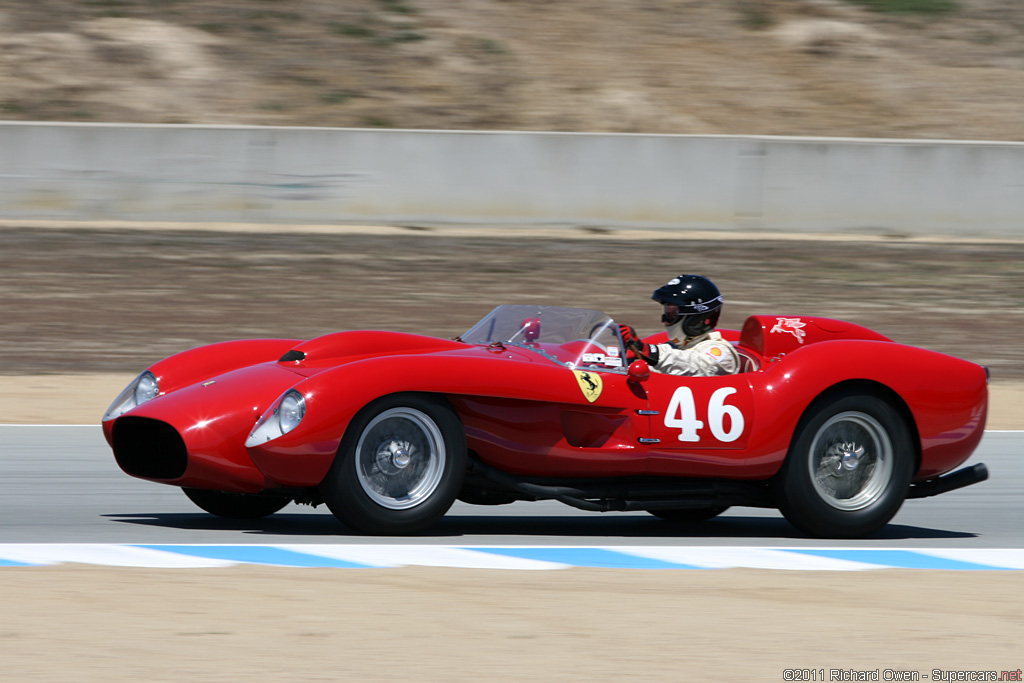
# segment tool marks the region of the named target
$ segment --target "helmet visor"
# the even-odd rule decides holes
[[[681,317],[680,308],[677,304],[663,303],[663,314],[661,320],[666,325],[670,325],[676,323]]]

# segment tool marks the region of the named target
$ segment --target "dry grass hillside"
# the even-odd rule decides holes
[[[1024,1],[1008,0],[37,0],[0,4],[0,119],[467,129],[507,129],[710,134],[819,135],[1024,140]]]

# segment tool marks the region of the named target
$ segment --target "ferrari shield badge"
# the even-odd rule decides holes
[[[603,383],[599,374],[590,372],[574,370],[573,372],[577,380],[585,398],[591,403],[595,402],[601,394],[603,387]]]

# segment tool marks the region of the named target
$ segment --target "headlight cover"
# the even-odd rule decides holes
[[[103,417],[103,421],[108,421],[117,418],[138,406],[158,396],[160,392],[159,383],[154,374],[147,370],[136,377],[118,396],[110,406]]]
[[[246,448],[261,445],[286,434],[296,428],[305,416],[306,406],[305,399],[299,391],[292,389],[284,394],[276,403],[261,416],[245,443]]]

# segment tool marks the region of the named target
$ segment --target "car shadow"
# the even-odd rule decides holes
[[[733,539],[817,540],[797,530],[782,517],[729,515],[698,523],[685,524],[668,522],[646,515],[589,516],[471,515],[448,515],[427,531],[399,538],[438,539],[456,540],[465,537],[502,538],[512,536],[542,539],[562,538],[569,542],[579,538],[615,541],[638,539],[715,539],[719,541]],[[102,517],[121,523],[182,530],[239,532],[244,534],[298,537],[341,537],[368,538],[343,525],[329,514],[296,514],[280,513],[258,520],[240,520],[221,518],[201,512],[189,513],[151,513],[107,514]],[[961,539],[978,537],[976,533],[894,524],[889,524],[878,532],[861,540]]]
[[[643,515],[611,518],[585,517],[558,518],[521,516],[509,517],[468,516],[442,519],[429,533],[435,536],[499,536],[503,535],[592,537],[632,539],[636,538],[729,539],[810,539],[814,538],[798,530],[782,517],[746,516],[733,515],[695,523],[674,523]],[[974,538],[978,534],[895,524],[891,524],[865,539],[881,540]]]
[[[253,520],[223,518],[201,512],[188,513],[152,513],[106,514],[101,516],[115,522],[152,527],[198,531],[231,531],[252,534],[264,534],[288,536],[321,536],[358,535],[349,530],[329,514],[320,515],[280,513],[264,518]]]

